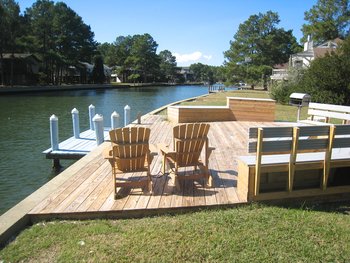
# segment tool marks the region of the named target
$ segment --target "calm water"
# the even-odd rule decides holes
[[[9,209],[55,176],[51,169],[51,160],[46,159],[42,152],[50,147],[49,128],[49,117],[54,113],[59,119],[59,135],[60,141],[72,136],[71,109],[78,108],[80,117],[80,130],[83,131],[89,128],[88,113],[88,105],[93,104],[96,108],[96,112],[104,116],[105,126],[110,126],[110,116],[113,111],[117,111],[121,117],[121,123],[124,123],[123,116],[123,108],[128,104],[131,108],[131,120],[135,119],[139,111],[144,114],[169,103],[207,93],[207,87],[191,86],[178,86],[174,87],[158,87],[136,88],[93,91],[76,91],[48,92],[28,94],[0,95],[0,195],[0,215]],[[73,161],[62,161],[61,164],[65,167],[69,166]]]

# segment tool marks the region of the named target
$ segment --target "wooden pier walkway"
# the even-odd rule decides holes
[[[53,150],[50,148],[42,152],[46,155],[46,159],[79,159],[87,154],[97,147],[96,136],[95,131],[90,129],[80,133],[79,139],[73,136],[64,141],[59,144],[59,150]],[[109,132],[110,128],[104,128],[104,141],[109,140]]]
[[[226,122],[210,122],[211,127],[209,133],[209,144],[215,148],[210,158],[209,165],[210,171],[213,177],[214,187],[205,189],[199,181],[184,180],[179,192],[174,185],[174,178],[172,174],[164,175],[160,174],[162,157],[159,153],[154,159],[151,166],[154,190],[152,195],[143,193],[141,189],[122,189],[123,198],[114,201],[114,194],[110,164],[107,160],[103,159],[102,152],[110,146],[110,142],[105,142],[63,172],[66,179],[62,182],[45,198],[29,212],[30,217],[34,220],[58,218],[67,219],[100,218],[116,217],[117,218],[149,215],[182,210],[195,209],[206,207],[233,206],[247,201],[239,199],[236,192],[237,178],[237,156],[247,154],[247,135],[249,127],[262,126],[281,126],[277,123],[247,122],[228,121]],[[150,144],[162,143],[172,144],[172,128],[175,124],[165,120],[165,116],[155,115],[147,115],[142,117],[142,124],[132,124],[151,128]]]

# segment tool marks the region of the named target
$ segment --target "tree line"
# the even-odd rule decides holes
[[[168,50],[157,52],[158,45],[151,35],[146,33],[130,36],[118,36],[113,43],[97,43],[94,39],[94,34],[89,26],[85,24],[80,16],[63,2],[55,2],[47,0],[38,0],[21,14],[19,6],[14,0],[0,0],[0,68],[3,69],[3,53],[31,53],[37,55],[41,61],[40,82],[58,84],[63,81],[64,70],[68,67],[83,62],[93,63],[99,65],[92,73],[98,82],[103,82],[103,63],[113,68],[123,82],[184,82],[183,75],[179,74],[181,68],[177,66],[176,57]],[[192,64],[189,68],[191,72],[191,81],[195,81],[213,83],[218,81],[234,84],[240,81],[245,81],[253,85],[262,85],[266,87],[274,65],[287,62],[291,54],[299,52],[302,48],[294,36],[292,30],[286,30],[279,26],[280,20],[278,13],[271,11],[264,13],[253,14],[241,24],[230,42],[230,49],[224,52],[225,61],[222,66],[216,67],[200,63]],[[314,42],[318,43],[339,37],[345,39],[349,36],[350,15],[349,0],[318,0],[316,4],[309,10],[305,12],[305,23],[302,27],[303,37],[301,41],[305,40],[308,35],[312,35]]]
[[[3,53],[29,53],[36,54],[42,62],[42,66],[40,72],[40,81],[46,83],[52,83],[57,84],[61,82],[64,68],[70,65],[74,65],[81,61],[91,62],[93,57],[96,53],[97,43],[94,39],[94,34],[89,26],[84,23],[81,17],[64,3],[45,0],[38,0],[21,15],[18,3],[12,0],[0,0],[0,31],[1,35],[0,42],[0,62],[3,66]]]
[[[99,45],[97,49],[102,55],[106,64],[111,67],[115,68],[118,75],[122,82],[165,82],[180,83],[185,81],[181,72],[181,67],[177,67],[176,57],[168,50],[162,50],[157,54],[158,43],[147,33],[142,35],[124,36],[118,36],[113,43],[104,43]],[[224,77],[222,67],[211,66],[200,63],[196,63],[189,66],[191,74],[188,80],[195,82],[202,82],[213,83],[217,81],[221,81]]]

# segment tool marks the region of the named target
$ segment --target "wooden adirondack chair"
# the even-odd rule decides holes
[[[150,153],[149,146],[150,128],[134,127],[127,127],[125,128],[120,128],[112,130],[109,133],[112,144],[112,148],[105,156],[110,162],[112,167],[112,171],[115,193],[115,200],[119,197],[117,190],[118,187],[128,186],[131,187],[145,187],[151,194],[152,190],[152,183],[150,171],[150,167],[153,157]],[[135,175],[136,172],[146,172],[146,176],[129,177],[126,175]]]
[[[212,179],[208,170],[209,157],[213,148],[208,147],[208,140],[207,136],[210,126],[209,124],[201,123],[194,123],[190,124],[184,124],[173,127],[173,143],[174,151],[170,150],[169,147],[163,144],[158,145],[159,148],[163,155],[163,162],[162,171],[164,174],[168,163],[174,170],[175,176],[175,184],[178,189],[180,188],[179,179],[194,179],[204,178],[205,182],[204,181],[205,186],[212,187]],[[188,175],[179,175],[178,170],[182,167],[190,167],[193,166],[195,170],[199,167],[201,173],[195,173]],[[199,158],[204,147],[204,162]]]

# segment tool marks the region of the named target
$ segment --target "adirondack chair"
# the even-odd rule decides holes
[[[117,188],[125,186],[134,187],[145,187],[151,194],[152,190],[152,183],[150,171],[150,167],[153,157],[150,153],[149,146],[150,128],[134,127],[128,127],[124,128],[120,128],[112,130],[109,133],[112,144],[112,149],[105,154],[105,158],[109,160],[111,164],[115,193],[115,199],[121,196],[117,193]],[[132,177],[127,177],[128,174],[135,175],[136,172],[140,172],[143,176]],[[147,174],[144,176],[142,172]]]
[[[199,123],[194,123],[190,124],[183,124],[173,127],[173,144],[174,150],[170,150],[169,146],[162,144],[158,145],[159,148],[163,156],[162,172],[165,173],[167,163],[174,170],[175,176],[175,184],[178,189],[180,188],[179,179],[189,179],[196,180],[194,179],[204,178],[205,182],[204,181],[205,186],[212,187],[212,179],[210,175],[208,167],[209,157],[213,148],[208,147],[208,140],[207,136],[210,126],[209,124]],[[195,170],[199,167],[201,173],[193,173],[189,175],[179,175],[179,168],[184,167],[190,167],[193,166]],[[204,147],[204,162],[199,158]]]

